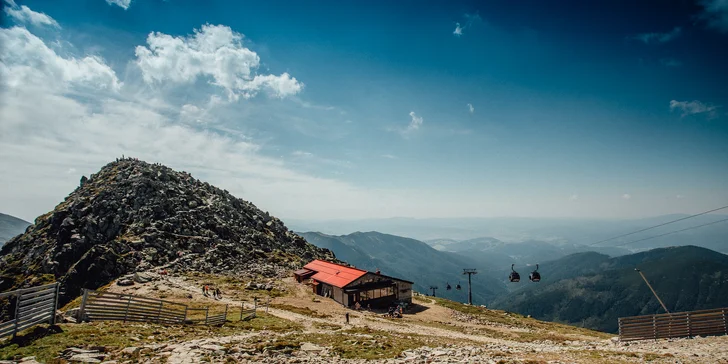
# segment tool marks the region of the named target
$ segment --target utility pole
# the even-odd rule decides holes
[[[432,291],[432,296],[435,297],[436,297],[435,292],[438,288],[437,286],[430,286],[430,288]]]
[[[463,275],[467,274],[468,276],[468,288],[469,286],[468,304],[472,305],[472,299],[471,280],[471,275],[473,274],[477,274],[477,273],[476,269],[463,269]]]
[[[639,268],[635,268],[635,272],[636,270],[641,276],[656,298],[663,308],[667,313],[671,313],[670,312],[666,307],[655,291]]]

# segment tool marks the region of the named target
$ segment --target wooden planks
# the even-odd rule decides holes
[[[621,341],[684,337],[691,337],[699,335],[713,335],[728,334],[728,322],[726,320],[728,309],[724,308],[717,309],[639,316],[619,318],[619,336]]]
[[[186,317],[187,306],[182,304],[169,301],[132,295],[88,290],[84,290],[84,295],[82,301],[82,318],[89,320],[115,320],[135,322],[152,322],[170,324],[182,324]]]
[[[47,323],[54,324],[57,305],[59,283],[53,283],[52,284],[0,293],[0,298],[9,298],[16,297],[15,304],[15,314],[13,319],[5,322],[0,323],[0,338],[11,336],[15,337],[17,333],[23,330],[42,323]]]

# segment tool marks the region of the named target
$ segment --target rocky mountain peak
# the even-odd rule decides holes
[[[108,164],[95,174],[81,178],[80,186],[52,211],[37,218],[25,233],[7,242],[0,252],[0,290],[35,284],[56,279],[62,282],[63,302],[75,298],[82,288],[97,288],[124,274],[156,268],[172,271],[192,271],[249,276],[278,276],[312,259],[334,259],[332,251],[315,247],[288,229],[280,220],[261,210],[251,203],[235,197],[226,191],[196,179],[186,172],[178,172],[159,164],[152,164],[131,158],[122,158]]]

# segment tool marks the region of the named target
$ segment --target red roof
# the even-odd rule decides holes
[[[318,281],[329,284],[336,287],[342,288],[359,278],[367,273],[367,271],[319,260],[314,260],[303,267],[303,268],[318,272],[310,278]]]

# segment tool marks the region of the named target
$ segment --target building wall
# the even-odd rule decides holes
[[[377,273],[368,272],[368,273],[359,278],[346,286],[357,286],[355,285],[386,279],[390,279],[394,281],[396,285],[397,289],[397,295],[398,299],[406,302],[411,303],[412,301],[412,283],[402,281],[395,278],[382,277],[382,276],[375,274]]]

